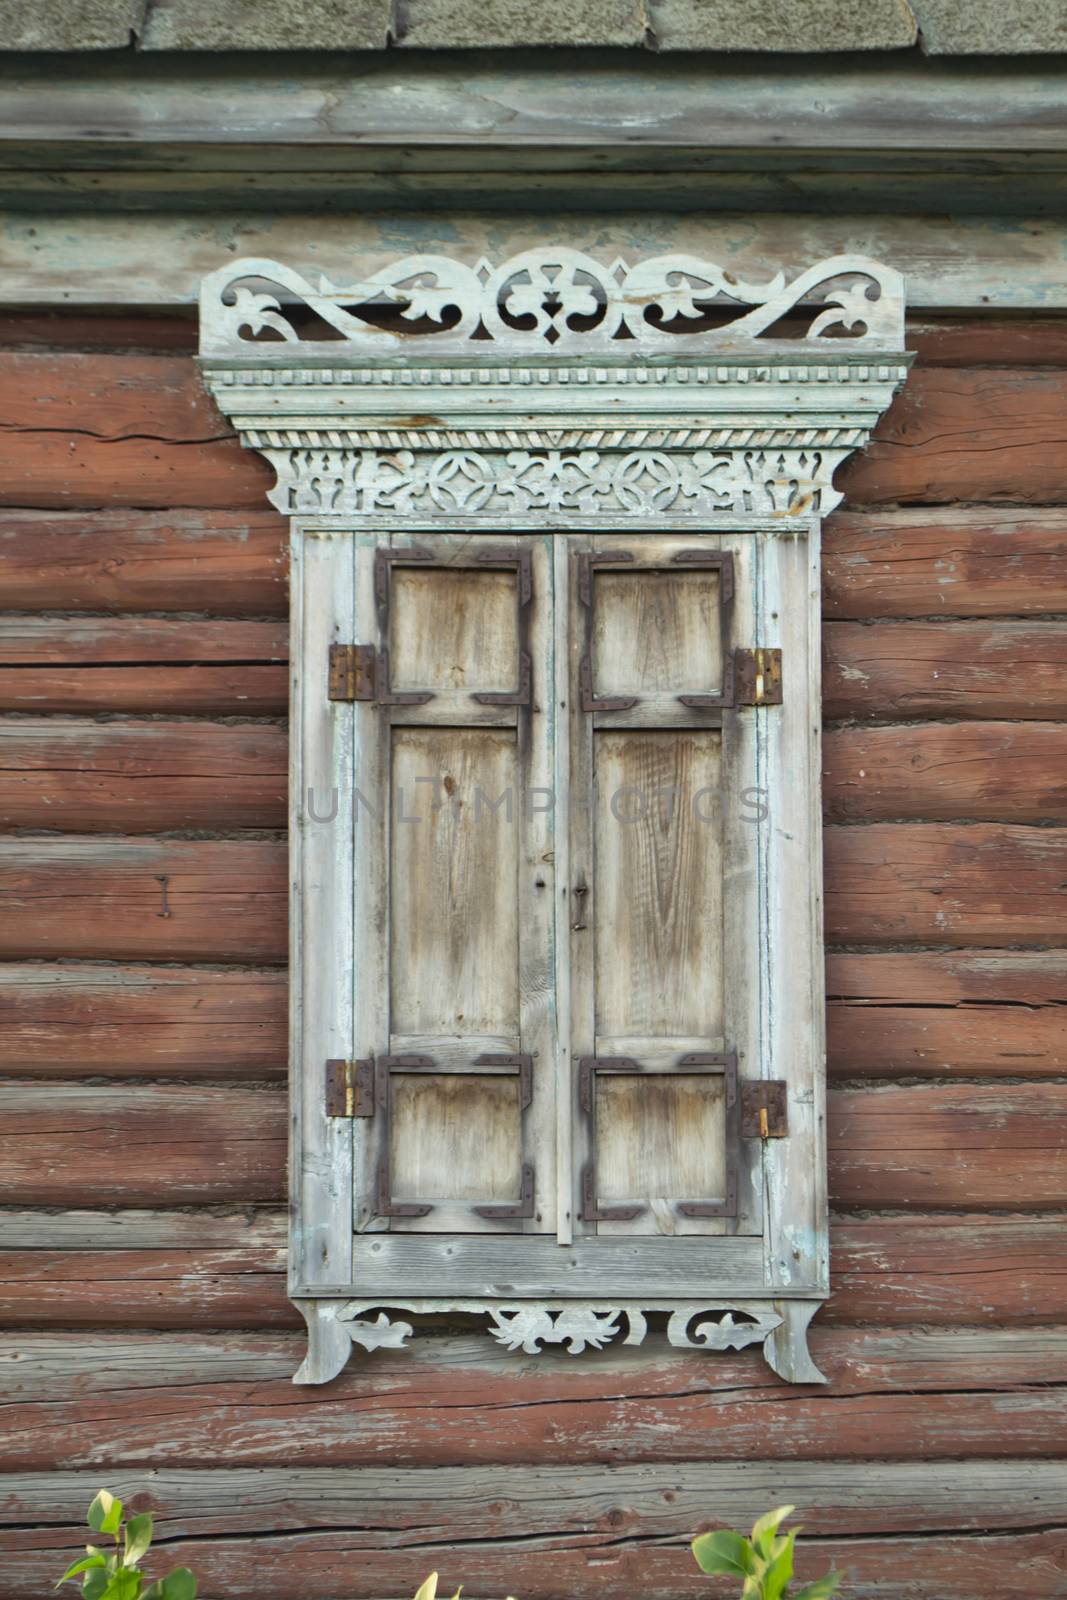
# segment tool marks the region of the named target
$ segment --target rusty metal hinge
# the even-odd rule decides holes
[[[782,703],[782,651],[778,648],[759,647],[754,649],[737,649],[734,654],[734,671],[736,704],[749,706],[777,705]]]
[[[329,650],[328,694],[331,701],[373,701],[376,697],[376,653],[373,645],[346,644],[332,644]]]
[[[788,1136],[787,1084],[780,1080],[757,1080],[743,1083],[741,1087],[741,1138],[783,1138]]]
[[[488,1220],[512,1220],[531,1219],[534,1215],[535,1177],[535,1167],[529,1163],[524,1163],[521,1170],[520,1197],[518,1203],[478,1204],[471,1206],[472,1211],[477,1215]]]
[[[372,1118],[375,1112],[375,1074],[373,1058],[359,1060],[329,1059],[326,1063],[326,1112],[329,1117]]]

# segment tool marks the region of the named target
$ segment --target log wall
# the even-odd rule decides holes
[[[475,1597],[514,1593],[526,1600],[690,1599],[717,1592],[694,1569],[685,1543],[699,1525],[745,1522],[772,1503],[796,1502],[810,1537],[807,1573],[843,1564],[857,1600],[988,1600],[1062,1596],[1067,1535],[1067,935],[1067,338],[1060,322],[917,323],[918,366],[867,456],[846,467],[847,507],[828,525],[825,560],[826,837],[833,1298],[812,1331],[827,1390],[784,1387],[751,1352],[717,1359],[649,1344],[587,1358],[510,1356],[460,1322],[364,1360],[323,1391],[291,1387],[303,1340],[285,1293],[285,527],[264,502],[269,469],[237,444],[200,391],[188,318],[8,313],[0,329],[0,528],[0,1175],[6,1207],[0,1261],[0,1600],[43,1595],[76,1546],[82,1510],[101,1483],[156,1509],[169,1557],[192,1564],[216,1600],[374,1600],[408,1594],[432,1566]]]

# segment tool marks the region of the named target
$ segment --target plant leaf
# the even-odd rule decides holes
[[[703,1572],[710,1575],[749,1576],[755,1568],[754,1554],[748,1540],[738,1533],[728,1530],[719,1530],[701,1535],[694,1539],[691,1547],[698,1565]]]
[[[793,1592],[790,1600],[827,1600],[836,1592],[843,1580],[844,1573],[832,1570],[823,1577],[800,1589]]]
[[[188,1568],[178,1567],[162,1579],[162,1588],[163,1600],[196,1600],[197,1587],[194,1575]]]
[[[106,1567],[100,1567],[87,1572],[83,1579],[82,1592],[85,1600],[100,1600],[109,1585],[110,1577]]]
[[[439,1574],[435,1571],[430,1574],[417,1591],[414,1600],[436,1600],[436,1590]]]
[[[767,1513],[756,1521],[752,1530],[751,1541],[756,1550],[766,1559],[772,1556],[779,1526],[786,1517],[790,1516],[795,1508],[791,1506],[783,1506]]]
[[[90,1570],[105,1567],[105,1559],[101,1552],[91,1551],[90,1554],[76,1562],[68,1569],[55,1586],[57,1588],[66,1582]]]
[[[122,1564],[129,1568],[135,1567],[151,1545],[153,1529],[153,1517],[151,1513],[143,1513],[129,1518],[125,1528],[125,1546]]]
[[[139,1600],[142,1586],[142,1575],[137,1571],[126,1568],[121,1568],[114,1573],[102,1595],[100,1600]]]
[[[90,1506],[87,1517],[88,1526],[94,1533],[116,1534],[121,1526],[123,1507],[122,1502],[106,1490],[101,1490],[94,1499]]]
[[[776,1541],[776,1550],[772,1560],[768,1564],[763,1580],[763,1600],[780,1600],[793,1574],[794,1562],[794,1544],[798,1532],[794,1528],[783,1538]]]

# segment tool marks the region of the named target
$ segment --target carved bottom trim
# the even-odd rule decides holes
[[[560,1346],[572,1355],[614,1344],[637,1346],[646,1339],[648,1313],[667,1313],[667,1338],[674,1348],[696,1350],[737,1350],[760,1342],[771,1369],[790,1383],[825,1383],[807,1349],[807,1328],[821,1300],[736,1301],[728,1304],[635,1302],[489,1302],[482,1300],[378,1300],[296,1300],[310,1332],[308,1354],[293,1380],[300,1385],[329,1382],[343,1370],[355,1344],[367,1351],[405,1347],[415,1331],[412,1324],[394,1315],[401,1312],[416,1316],[459,1310],[489,1317],[489,1334],[508,1350],[537,1356],[550,1346]]]

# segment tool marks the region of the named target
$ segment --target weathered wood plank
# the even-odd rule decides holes
[[[873,618],[1005,616],[1067,611],[1067,511],[1050,510],[930,508],[921,511],[839,512],[829,518],[823,529],[823,607],[827,618]]]
[[[20,839],[0,842],[0,957],[282,963],[286,953],[285,847],[279,842],[159,840]],[[827,939],[832,943],[880,946],[902,944],[988,946],[1054,944],[1062,938],[1067,835],[1064,829],[932,824],[873,824],[865,827],[835,826],[827,829]]]
[[[1067,955],[1061,951],[1042,952],[936,953],[830,954],[827,965],[827,1066],[832,1077],[998,1076],[1023,1077],[1067,1073],[1067,1037],[1063,1009],[1067,1001]]]
[[[158,513],[113,508],[95,513],[0,511],[0,584],[6,603],[14,610],[111,611],[197,611],[229,617],[255,615],[285,617],[287,605],[287,527],[284,519],[266,508],[243,514],[223,511]]]
[[[973,1085],[869,1088],[833,1091],[828,1098],[829,1179],[832,1204],[864,1206],[878,1205],[910,1208],[1000,1206],[1063,1206],[1067,1201],[1067,1086],[1056,1082],[1020,1085]]]
[[[245,1215],[222,1218],[209,1212],[112,1212],[81,1211],[45,1218],[39,1213],[15,1214],[15,1249],[0,1252],[0,1322],[9,1327],[93,1327],[182,1329],[300,1327],[300,1319],[287,1300],[284,1276],[285,1216],[280,1212],[251,1220]],[[820,1313],[818,1326],[908,1327],[914,1325],[1030,1328],[1067,1324],[1067,1233],[1059,1216],[1031,1217],[920,1216],[838,1221],[832,1228],[832,1299]],[[132,1248],[117,1247],[125,1237]]]
[[[431,1557],[449,1584],[471,1575],[486,1592],[501,1592],[510,1584],[537,1599],[629,1593],[637,1583],[654,1596],[700,1597],[707,1588],[687,1546],[695,1527],[721,1523],[749,1525],[765,1506],[792,1492],[805,1518],[808,1540],[797,1571],[806,1578],[847,1556],[854,1583],[891,1599],[968,1600],[977,1592],[994,1600],[1017,1594],[1020,1569],[1026,1574],[1027,1593],[1041,1600],[1062,1594],[1062,1466],[1055,1462],[960,1463],[948,1474],[940,1463],[871,1463],[860,1476],[850,1463],[755,1462],[678,1464],[667,1489],[640,1466],[564,1465],[493,1467],[160,1470],[150,1482],[121,1474],[114,1486],[134,1507],[154,1509],[167,1558],[194,1566],[206,1589],[237,1597],[262,1595],[265,1570],[275,1593],[318,1597],[407,1593]],[[4,1595],[14,1600],[37,1595],[45,1579],[84,1543],[84,1502],[95,1490],[88,1472],[4,1478]]]
[[[0,503],[12,506],[62,507],[129,506],[263,509],[272,471],[256,451],[243,451],[209,403],[192,360],[180,357],[85,354],[0,353]],[[1067,372],[1056,368],[964,369],[917,368],[879,424],[871,448],[844,465],[837,481],[853,506],[900,502],[945,503],[958,499],[1057,504],[1067,495],[1067,449],[1061,441],[1059,424],[1067,398]]]
[[[272,1089],[140,1086],[128,1088],[14,1082],[5,1089],[0,1121],[0,1182],[9,1203],[19,1205],[138,1205],[280,1201],[284,1196],[286,1117],[285,1095]],[[1047,1084],[892,1087],[837,1090],[829,1098],[829,1174],[831,1202],[839,1205],[958,1208],[1020,1205],[1035,1208],[1067,1204],[1067,1085]],[[90,1164],[77,1158],[86,1148],[93,1150]]]
[[[7,1083],[0,1120],[0,1178],[6,1197],[18,1204],[45,1205],[85,1202],[98,1205],[249,1203],[282,1199],[285,1187],[286,1125],[284,1096],[278,1090],[256,1089],[153,1087],[119,1090],[68,1084],[35,1085]]]
[[[1067,822],[1067,723],[1015,722],[1000,722],[840,728],[827,730],[823,742],[823,814],[830,822],[907,820],[928,821],[979,820],[1024,823]]]
[[[24,963],[0,966],[0,1056],[8,1073],[45,1078],[77,1078],[86,1076],[257,1079],[280,1077],[286,1072],[286,975],[275,971],[213,971],[197,967],[128,967]]]
[[[34,840],[0,840],[0,955],[8,958],[59,957],[128,960],[154,959],[283,964],[286,959],[287,876],[285,843],[232,841]]]
[[[1014,718],[1045,721],[1067,716],[1067,630],[1062,623],[986,621],[865,624],[857,622],[829,622],[823,633],[823,710],[826,717],[873,718]]]
[[[830,1382],[821,1393],[800,1393],[774,1377],[756,1350],[714,1356],[672,1350],[657,1333],[638,1351],[608,1348],[587,1361],[548,1351],[534,1359],[506,1351],[482,1333],[421,1334],[403,1351],[358,1355],[326,1392],[293,1388],[290,1376],[303,1357],[302,1339],[281,1333],[193,1334],[82,1333],[73,1344],[69,1334],[23,1332],[0,1338],[6,1402],[0,1413],[0,1457],[9,1473],[84,1468],[113,1471],[174,1466],[283,1467],[298,1458],[304,1467],[504,1465],[553,1460],[563,1451],[568,1463],[706,1461],[708,1434],[715,1432],[715,1460],[869,1460],[873,1437],[881,1459],[1050,1458],[1062,1453],[1067,1394],[1063,1384],[1067,1330],[824,1329],[817,1320],[810,1334],[813,1357]]]
[[[835,826],[826,830],[826,932],[828,943],[880,946],[913,943],[935,946],[1055,945],[1061,941],[1067,893],[1067,830],[988,825],[876,824],[861,827]]]
[[[0,709],[21,712],[163,712],[235,715],[285,714],[288,697],[288,641],[285,626],[276,622],[159,620],[155,618],[37,618],[20,616],[0,620]]]
[[[272,726],[152,722],[98,724],[79,720],[0,720],[0,826],[7,828],[51,828],[77,832],[124,832],[128,834],[183,829],[281,828],[285,825],[287,813],[288,740],[284,729]]]

